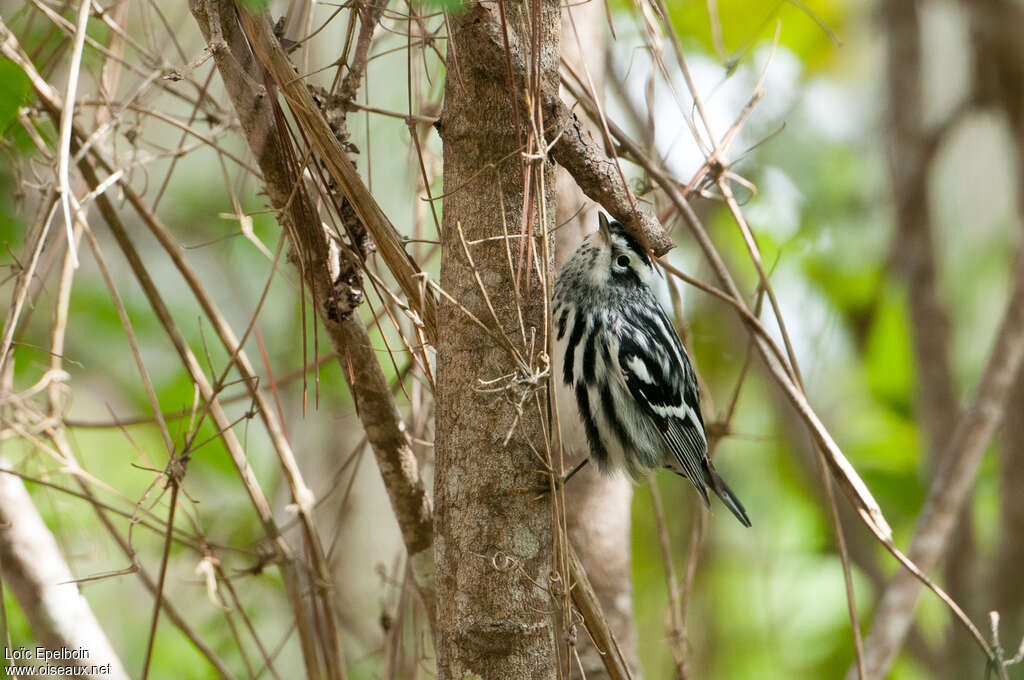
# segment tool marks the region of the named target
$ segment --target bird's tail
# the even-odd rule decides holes
[[[742,504],[729,487],[709,462],[708,469],[709,486],[721,500],[724,504],[745,527],[751,527],[751,523]]]

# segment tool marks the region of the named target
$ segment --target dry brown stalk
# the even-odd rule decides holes
[[[200,364],[177,328],[128,235],[123,224],[110,203],[102,195],[97,202],[101,212],[149,299],[151,304],[201,395],[218,429],[265,529],[281,556],[292,603],[306,654],[309,675],[318,676],[313,643],[315,637],[306,622],[296,558],[277,527],[268,502],[249,464],[244,450],[233,429],[233,424],[227,416]],[[336,638],[319,638],[329,646],[326,656],[328,669],[333,668],[335,675],[343,677],[344,673]],[[79,169],[91,185],[98,183],[94,171],[84,158],[79,164]],[[301,506],[305,504],[307,513],[312,502],[311,496],[295,500]]]
[[[17,40],[0,21],[0,36],[3,53],[22,68],[53,119],[57,121],[61,119],[61,99],[54,89],[41,77],[21,48]],[[85,493],[91,497],[91,493],[85,484],[82,471],[78,467],[70,450],[64,442],[62,431],[49,426],[46,431],[58,448],[60,458],[78,472],[76,476]],[[175,622],[197,645],[225,677],[231,677],[230,673],[190,630],[181,618],[168,606],[163,606]],[[73,135],[70,143],[72,150],[78,150],[79,140],[86,138],[76,127],[72,126]],[[58,314],[58,322],[54,332],[58,348],[64,333]],[[65,274],[61,288],[65,297],[70,285],[70,277]],[[97,201],[109,208],[109,204],[101,193],[97,195]],[[146,584],[159,598],[159,592],[151,581]],[[100,186],[94,174],[86,177],[93,179],[92,188]],[[87,161],[82,158],[79,162],[80,170]],[[112,533],[117,535],[112,526],[108,526]],[[68,196],[69,201],[75,201],[74,196]],[[65,273],[74,268],[66,266]],[[92,503],[100,513],[99,505]],[[133,554],[126,547],[126,553]],[[128,544],[121,543],[123,549]],[[138,568],[141,577],[143,572]]]
[[[256,18],[241,9],[239,16],[250,46],[271,79],[279,89],[311,148],[322,162],[341,193],[345,196],[372,237],[380,255],[417,314],[413,321],[422,325],[429,341],[436,343],[436,300],[427,294],[421,280],[419,267],[406,252],[404,240],[380,207],[354,168],[312,97],[304,81],[296,77],[292,65],[274,37],[265,17]],[[256,143],[258,159],[264,149],[264,137],[269,131],[254,126],[253,114],[239,111],[245,128],[248,117],[251,143]],[[247,95],[246,107],[254,108],[253,103],[264,97],[254,90]],[[295,225],[295,229],[311,229],[320,227],[317,222],[306,225]],[[274,180],[266,177],[268,185]],[[214,35],[213,40],[217,44],[218,37]]]
[[[597,648],[602,654],[606,672],[611,680],[628,680],[632,678],[627,664],[604,614],[597,596],[588,578],[585,570],[574,550],[570,545],[569,552],[571,573],[574,580],[571,585],[573,602],[583,618],[587,631]]]
[[[129,238],[119,216],[104,194],[95,197],[101,213],[117,239],[157,315],[208,406],[211,414],[238,469],[245,486],[265,528],[276,543],[287,565],[291,563],[291,552],[276,528],[269,505],[246,460],[246,456],[214,391],[198,361],[180,333]],[[0,32],[0,37],[4,38],[3,47],[6,55],[20,65],[29,77],[38,95],[53,117],[59,121],[62,103],[56,93],[37,72],[17,44],[12,34]],[[78,167],[91,188],[99,187],[100,182],[87,157],[78,160]],[[294,603],[297,608],[300,598],[297,574],[293,573],[285,579],[293,589]],[[78,153],[80,141],[86,136],[73,125],[72,151]],[[91,148],[90,155],[99,158],[96,150]],[[122,185],[127,192],[133,193],[129,186]],[[306,649],[312,658],[312,645]],[[293,565],[286,567],[286,571],[295,569]],[[7,30],[0,24],[0,31]],[[305,627],[300,622],[300,631]],[[335,667],[341,668],[336,660]],[[304,638],[311,640],[311,635]]]
[[[260,64],[245,59],[249,45],[257,46],[256,55],[279,67],[268,76],[275,79],[281,75],[280,63],[288,61],[270,35],[266,23],[243,13],[241,25],[234,20],[234,8],[230,3],[194,2],[192,10],[211,45],[229,93],[243,123],[243,131],[260,164],[271,201],[284,218],[286,228],[297,253],[301,253],[300,266],[322,324],[331,340],[357,404],[358,412],[380,468],[415,573],[417,589],[429,611],[433,609],[432,555],[429,549],[433,539],[431,509],[404,426],[364,325],[355,314],[344,319],[332,318],[329,300],[334,293],[327,266],[328,249],[318,214],[300,183],[293,153],[265,95],[255,89],[255,84],[264,80]],[[296,86],[309,96],[302,81],[296,81],[289,66],[281,91],[294,93]],[[361,188],[362,182],[345,159],[338,164],[352,173]],[[312,111],[321,125],[326,125],[319,111]],[[412,263],[403,250],[401,262]]]

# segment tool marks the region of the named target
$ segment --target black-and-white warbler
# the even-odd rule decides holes
[[[707,507],[709,487],[746,527],[751,524],[741,503],[717,473],[709,457],[696,374],[676,332],[649,285],[656,272],[645,249],[620,224],[601,215],[599,231],[588,235],[559,271],[552,302],[555,339],[552,378],[555,384],[562,440],[567,449],[586,451],[602,472],[623,471],[637,481],[650,469],[665,467],[691,480]]]

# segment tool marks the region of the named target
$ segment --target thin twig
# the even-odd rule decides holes
[[[71,210],[72,191],[69,180],[72,123],[87,25],[91,7],[91,0],[81,0],[79,10],[73,43],[67,83],[65,90],[64,106],[59,122],[60,135],[59,150],[58,179],[62,209],[64,217],[68,246],[72,254],[72,266],[77,269],[78,261],[75,246],[74,231]]]

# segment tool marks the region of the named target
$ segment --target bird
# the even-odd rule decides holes
[[[693,365],[669,318],[650,286],[657,275],[651,258],[644,246],[618,222],[600,214],[598,230],[588,235],[559,269],[552,297],[553,335],[551,372],[563,445],[569,450],[589,451],[589,455],[564,479],[568,479],[590,459],[603,474],[624,473],[637,482],[655,468],[667,468],[690,481],[709,508],[709,488],[745,527],[752,526],[745,509],[711,462],[700,402],[700,390]]]

